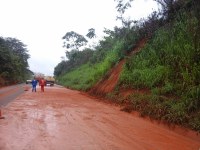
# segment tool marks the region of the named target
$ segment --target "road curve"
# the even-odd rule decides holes
[[[120,111],[119,107],[101,102],[78,91],[75,91],[59,87],[45,87],[45,93],[42,92],[38,89],[36,93],[29,90],[15,99],[15,100],[3,108],[3,114],[5,118],[0,120],[0,150],[180,150],[199,150],[200,146],[200,136],[197,136],[195,132],[189,130],[185,130],[177,127],[172,129],[160,124],[141,118],[134,114],[130,114]]]

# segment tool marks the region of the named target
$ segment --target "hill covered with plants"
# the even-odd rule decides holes
[[[105,95],[109,99],[117,103],[126,105],[123,110],[130,111],[135,110],[140,112],[141,116],[146,116],[169,123],[185,126],[200,132],[200,19],[200,2],[197,0],[156,0],[162,7],[161,12],[154,12],[146,19],[142,19],[138,21],[126,20],[123,16],[126,9],[131,6],[131,1],[125,2],[120,0],[116,0],[118,4],[116,8],[119,13],[119,18],[122,23],[122,27],[116,27],[112,30],[105,29],[104,31],[107,35],[93,48],[86,48],[80,51],[77,47],[73,47],[73,50],[65,52],[68,60],[64,60],[55,67],[54,74],[56,75],[58,83],[73,89],[88,91],[102,79],[108,78],[110,69],[117,65],[122,60],[126,60],[122,68],[119,79],[114,89]],[[79,44],[86,44],[87,40],[83,40],[84,36],[75,36],[72,34],[67,34],[62,38],[65,40],[66,48],[72,48],[72,46],[79,43],[77,46],[83,46]],[[138,53],[131,55],[133,50],[137,47],[137,43],[145,39],[146,43],[144,47],[140,49]],[[75,44],[69,43],[72,36],[75,40]],[[94,35],[94,30],[89,30],[90,35]],[[125,96],[122,91],[130,91]]]

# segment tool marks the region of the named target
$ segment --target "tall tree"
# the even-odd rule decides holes
[[[64,43],[64,45],[62,45],[68,49],[74,49],[79,50],[79,48],[86,45],[88,41],[85,39],[85,37],[73,31],[69,31],[71,32],[67,32],[63,38],[61,39],[65,40]]]
[[[11,51],[13,55],[13,66],[15,69],[15,74],[20,76],[21,79],[18,80],[24,79],[27,72],[28,66],[29,68],[28,62],[28,58],[30,57],[28,53],[27,53],[28,51],[25,44],[20,41],[20,40],[13,38],[6,38],[6,43],[8,47]]]
[[[175,15],[176,11],[177,8],[181,6],[178,5],[181,5],[183,2],[183,0],[153,0],[155,1],[160,5],[162,9],[161,11],[162,15],[167,21],[172,20]]]
[[[95,30],[94,28],[90,28],[88,31],[87,35],[86,36],[91,39],[96,37]]]
[[[117,2],[117,4],[116,8],[119,14],[117,17],[117,20],[119,20],[123,23],[121,24],[126,27],[127,26],[131,26],[129,25],[133,22],[128,19],[127,21],[124,17],[125,16],[123,16],[126,10],[127,9],[131,7],[131,2],[134,0],[113,0]]]
[[[8,84],[11,83],[15,83],[24,80],[29,71],[28,70],[28,61],[29,55],[25,45],[20,41],[18,39],[12,38],[0,38],[0,78],[3,78]],[[2,85],[5,83],[0,83]]]
[[[8,47],[14,54],[15,55],[19,56],[22,62],[25,66],[26,67],[28,67],[28,58],[30,58],[30,55],[28,53],[28,49],[27,51],[26,45],[19,40],[15,38],[12,38],[8,37],[10,38],[5,38],[6,42]]]

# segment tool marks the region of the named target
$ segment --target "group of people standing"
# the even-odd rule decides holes
[[[32,92],[36,92],[36,88],[38,81],[38,79],[37,81],[35,77],[31,82],[32,86]],[[44,92],[44,87],[46,83],[45,84],[46,80],[45,82],[44,78],[40,78],[42,79],[39,79],[39,86],[41,86],[41,92]]]

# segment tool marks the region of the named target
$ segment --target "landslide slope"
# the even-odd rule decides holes
[[[90,89],[89,94],[97,96],[104,96],[108,93],[112,92],[113,91],[115,87],[118,82],[122,68],[126,61],[126,59],[122,59],[101,79],[94,87]],[[135,54],[141,50],[145,45],[146,41],[146,39],[141,39],[143,40],[140,40],[128,55],[129,56],[131,56]]]

